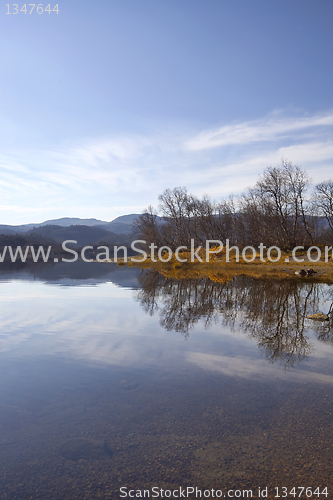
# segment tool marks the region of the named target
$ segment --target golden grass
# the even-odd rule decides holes
[[[226,282],[237,276],[244,275],[255,278],[289,279],[300,280],[309,280],[318,282],[333,283],[333,263],[331,258],[327,263],[323,260],[315,263],[308,260],[306,252],[296,252],[297,259],[304,259],[304,262],[297,262],[293,260],[291,252],[281,252],[281,257],[280,261],[273,263],[268,261],[261,262],[259,252],[253,262],[246,262],[240,255],[239,262],[237,262],[234,254],[231,255],[230,262],[226,262],[224,251],[210,255],[210,262],[190,262],[190,251],[179,252],[179,257],[187,261],[183,263],[178,262],[173,254],[171,261],[163,263],[162,261],[154,262],[149,258],[143,262],[137,262],[135,258],[131,258],[127,264],[130,267],[150,268],[155,269],[168,278],[184,279],[193,278],[208,278],[213,281]],[[318,273],[313,276],[302,278],[295,274],[297,270],[313,268]],[[205,257],[204,250],[200,255],[204,261]],[[251,253],[244,257],[248,258],[253,254]],[[275,258],[273,252],[271,257]]]

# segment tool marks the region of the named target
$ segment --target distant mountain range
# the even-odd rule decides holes
[[[90,219],[85,219],[65,217],[64,218],[48,220],[41,223],[31,223],[23,225],[14,226],[10,225],[0,225],[0,234],[22,234],[41,227],[48,226],[59,226],[63,227],[78,226],[97,226],[103,229],[119,234],[127,234],[133,231],[132,225],[135,219],[141,215],[139,214],[130,214],[117,217],[117,218],[110,222],[100,220],[92,218]]]
[[[104,242],[109,245],[130,245],[131,241],[135,238],[135,229],[133,223],[141,214],[131,214],[118,217],[110,222],[100,220],[92,218],[88,219],[72,218],[68,217],[50,220],[41,223],[33,224],[33,223],[15,226],[9,225],[0,225],[0,235],[19,235],[28,240],[32,239],[36,241],[40,240],[61,243],[66,240],[76,240],[80,246]]]

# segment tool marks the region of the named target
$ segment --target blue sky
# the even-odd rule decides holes
[[[0,20],[0,223],[15,224],[41,221],[65,216],[92,217],[109,220],[126,213],[139,213],[150,204],[157,205],[157,197],[166,187],[185,186],[198,197],[206,193],[216,200],[240,192],[253,183],[266,166],[278,164],[282,156],[307,170],[315,183],[333,177],[333,57],[333,2],[329,0],[80,0],[64,0],[58,4],[60,14],[14,13],[14,4],[8,4],[12,14],[8,15],[6,3],[1,3]]]

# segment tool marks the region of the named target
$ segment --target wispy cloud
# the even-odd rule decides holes
[[[326,114],[316,115],[310,117],[298,118],[286,117],[282,118],[274,114],[268,117],[258,120],[239,123],[235,123],[214,129],[203,131],[189,140],[185,144],[185,148],[189,150],[196,151],[230,145],[242,145],[257,142],[280,140],[289,137],[290,133],[298,133],[305,130],[315,129],[319,127],[328,127],[333,125],[333,111]]]
[[[276,113],[255,121],[228,125],[212,130],[188,132],[178,127],[173,131],[163,129],[147,135],[132,134],[84,139],[54,150],[9,150],[0,156],[0,191],[2,210],[2,223],[18,223],[30,222],[38,216],[43,219],[65,216],[94,217],[109,220],[128,211],[139,212],[150,204],[157,205],[159,195],[165,188],[184,185],[196,195],[206,194],[219,198],[241,191],[253,183],[266,166],[279,163],[282,156],[306,169],[316,182],[332,177],[333,141],[332,137],[333,111],[325,114],[302,117],[291,117]]]

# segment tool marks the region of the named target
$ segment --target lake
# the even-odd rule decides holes
[[[181,488],[198,488],[206,499],[227,495],[243,499],[251,490],[254,498],[267,487],[267,498],[293,498],[292,487],[303,497],[332,498],[333,386],[333,320],[313,321],[306,316],[320,312],[326,314],[332,310],[333,286],[317,283],[313,280],[254,280],[243,276],[225,283],[204,279],[180,281],[165,278],[156,272],[112,265],[80,262],[74,264],[42,265],[0,272],[0,499],[112,499],[139,496],[175,499]],[[188,498],[200,498],[196,493],[188,489]],[[301,493],[298,487],[312,488]]]

